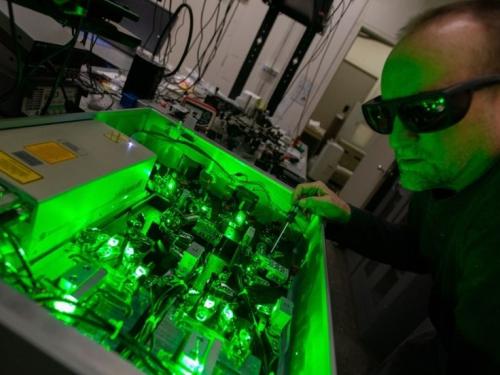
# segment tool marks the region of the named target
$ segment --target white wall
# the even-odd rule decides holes
[[[377,78],[380,78],[384,64],[392,49],[392,47],[388,45],[375,40],[359,36],[355,40],[351,48],[347,54],[345,60],[358,67],[364,71]]]
[[[313,85],[312,90],[315,94],[304,110],[302,105],[291,102],[289,97],[284,100],[277,114],[280,126],[286,129],[295,128],[295,134],[299,134],[308,121],[313,111],[332,78],[336,70],[346,55],[362,27],[366,28],[392,43],[396,43],[400,28],[404,26],[411,18],[427,9],[454,2],[458,0],[371,0],[367,2],[355,1],[340,26],[335,39],[331,46],[319,75],[321,79]],[[295,86],[300,85],[300,79]],[[297,125],[298,117],[300,121]]]
[[[243,62],[263,19],[269,7],[259,0],[240,1],[232,22],[227,31],[216,56],[206,73],[204,79],[220,88],[222,92],[228,94],[237,76]],[[272,93],[270,87],[273,83],[261,82],[263,64],[275,65],[279,70],[287,63],[288,59],[301,35],[302,26],[294,22],[286,16],[280,15],[275,24],[257,62],[256,67],[248,80],[246,88],[255,92],[259,88],[263,88],[259,94]],[[183,26],[184,33],[179,33],[176,47],[168,61],[174,65],[179,59],[187,39],[187,27]],[[192,7],[195,19],[194,36],[198,35],[200,28],[200,17],[203,0],[188,0],[187,2]],[[193,68],[197,60],[196,52],[198,42],[188,55],[183,67]],[[219,0],[207,0],[204,19],[208,20]],[[207,43],[214,30],[213,23],[204,32],[204,46]],[[174,0],[172,9],[175,9],[182,1]],[[227,4],[229,0],[222,0],[222,10]],[[169,1],[164,0],[166,7]]]
[[[355,40],[345,58],[345,60],[377,78],[380,79],[385,61],[393,48],[388,45],[375,40],[358,36]],[[337,138],[343,138],[354,144],[362,149],[366,147],[375,134],[365,123],[359,104],[363,102],[365,98],[359,98],[359,101],[353,109],[348,118],[355,117],[356,121],[346,121]],[[380,94],[380,80],[377,80],[366,99],[370,99]]]
[[[252,42],[268,9],[267,5],[260,0],[250,0],[245,2],[241,2],[215,59],[203,78],[218,87],[227,94],[232,86]],[[280,15],[262,51],[255,68],[250,76],[245,88],[255,92],[265,98],[269,98],[278,79],[270,80],[262,80],[268,76],[261,69],[264,64],[273,65],[280,73],[284,69],[302,34],[304,27],[285,16]],[[351,0],[352,4],[347,10],[335,33],[318,75],[318,79],[312,89],[311,102],[317,102],[320,97],[317,93],[325,89],[334,72],[344,57],[354,37],[357,33],[356,24],[368,0]],[[285,129],[291,129],[295,127],[302,111],[303,106],[299,103],[284,100],[281,111],[277,111],[278,124]],[[200,16],[203,0],[187,0],[193,9],[195,17],[194,35],[198,34],[200,27]],[[184,32],[178,36],[177,45],[168,62],[175,63],[179,58],[187,38],[187,27]],[[196,48],[192,49],[184,63],[184,67],[193,67],[196,62]],[[207,19],[215,7],[218,0],[208,0],[205,12]],[[318,68],[320,57],[310,64],[311,76]],[[303,61],[306,62],[320,37],[318,35]],[[288,97],[292,96],[300,81],[288,91]],[[213,27],[206,30],[205,42],[213,31]],[[175,9],[182,1],[174,0],[172,9]],[[222,0],[224,7],[228,0]],[[310,109],[304,118],[310,115]],[[336,0],[334,6],[341,2]],[[169,1],[164,0],[166,7]],[[326,75],[327,79],[321,80]]]
[[[425,10],[447,4],[457,2],[457,0],[370,0],[363,15],[363,21],[369,29],[392,43],[396,43],[400,29],[405,26],[408,21],[412,18]]]
[[[359,19],[364,8],[368,1],[362,0],[353,0],[337,27],[323,61],[321,64],[321,56],[311,63],[309,67],[309,74],[302,74],[288,90],[288,94],[284,99],[278,108],[274,116],[278,123],[283,129],[288,130],[294,135],[300,134],[303,128],[309,119],[330,82],[337,69],[340,65],[359,31],[361,26]],[[304,109],[304,102],[296,99],[307,93],[307,89],[310,89],[309,99]],[[303,64],[309,60],[310,55],[314,49],[315,45],[314,43],[305,58]],[[301,86],[306,86],[306,90],[302,90]],[[339,3],[335,2],[334,6]],[[319,37],[317,37],[316,44]]]
[[[388,40],[395,42],[398,30],[413,16],[424,9],[453,1],[449,0],[352,0],[351,4],[337,28],[321,66],[319,57],[310,64],[308,79],[304,80],[305,74],[301,75],[290,88],[274,116],[277,124],[286,130],[298,135],[307,122],[338,67],[345,57],[362,26],[366,27]],[[269,7],[260,0],[241,1],[234,18],[215,58],[204,78],[227,94],[232,86],[255,35]],[[273,65],[278,71],[282,72],[295,48],[304,28],[285,16],[280,15],[262,51],[255,68],[248,81],[246,88],[268,99],[278,80],[261,80],[267,75],[260,70],[263,64]],[[200,27],[200,16],[203,0],[187,0],[193,9],[195,17],[194,35],[198,34]],[[178,61],[187,37],[187,28],[179,35],[176,49],[172,54],[169,62],[174,63]],[[185,62],[184,67],[193,67],[196,62],[196,48],[192,49]],[[205,19],[207,19],[219,0],[207,0]],[[304,110],[304,101],[298,100],[305,92],[303,87],[310,88],[309,100]],[[312,51],[321,36],[317,36],[301,65],[309,60]],[[213,31],[213,27],[207,29],[204,40],[207,41]],[[180,4],[182,0],[173,0],[173,10]],[[224,8],[228,0],[221,0]],[[335,0],[334,6],[339,4],[341,0]],[[317,71],[316,80],[311,80]],[[168,5],[168,0],[163,1]]]

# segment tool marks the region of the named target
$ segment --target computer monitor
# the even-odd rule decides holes
[[[141,47],[150,52],[153,53],[155,47],[165,28],[169,23],[172,17],[172,13],[170,12],[161,5],[149,0],[117,0],[115,1],[127,7],[131,10],[139,15],[140,19],[136,22],[123,18],[119,24],[123,27],[142,40]],[[160,42],[160,44],[163,44],[168,36],[168,31]],[[173,26],[172,22],[169,28]],[[129,50],[128,52],[134,52]]]

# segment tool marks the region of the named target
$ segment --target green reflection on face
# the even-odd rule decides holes
[[[473,101],[469,112],[463,120],[451,127],[437,132],[416,134],[406,128],[399,118],[395,120],[393,133],[389,137],[401,174],[401,184],[409,190],[418,191],[441,187],[452,188],[459,190],[478,177],[492,161],[485,145],[485,129],[487,121],[484,115],[484,109],[479,108],[484,104],[483,92],[474,94]],[[466,65],[467,57],[467,46],[463,46],[463,52],[456,43],[451,43],[446,36],[439,39],[430,37],[424,34],[405,40],[393,50],[384,67],[382,78],[382,94],[385,99],[389,99],[411,95],[425,91],[445,88],[455,83],[478,76]],[[439,110],[439,103],[429,103],[429,110]]]

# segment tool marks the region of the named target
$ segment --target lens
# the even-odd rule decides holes
[[[470,107],[472,99],[473,90],[449,90],[429,92],[385,101],[380,96],[362,105],[362,108],[364,116],[369,126],[375,131],[382,134],[390,134],[393,130],[393,124],[396,116],[398,116],[406,128],[416,133],[432,132],[444,129],[450,127],[459,122],[465,117]]]
[[[450,109],[449,121],[451,125],[450,126],[455,124],[461,121],[465,117],[469,110],[472,100],[472,91],[465,91],[448,96],[447,99],[448,105]]]
[[[411,130],[417,133],[422,132],[428,132],[438,130],[452,125],[454,124],[450,124],[450,117],[449,106],[445,97],[443,96],[430,96],[414,102],[405,103],[401,103],[398,109],[398,114],[403,124]]]
[[[376,132],[383,134],[390,134],[392,131],[393,117],[391,111],[389,107],[383,103],[368,103],[364,105],[363,104],[362,108],[364,116],[369,126]]]

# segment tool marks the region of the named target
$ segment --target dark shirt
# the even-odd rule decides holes
[[[477,181],[458,193],[447,191],[430,191],[414,194],[411,200],[407,223],[399,225],[383,222],[367,212],[354,208],[349,223],[343,225],[330,223],[327,227],[328,237],[367,257],[393,266],[400,269],[420,273],[431,273],[434,282],[429,305],[429,315],[438,333],[446,353],[446,374],[500,374],[500,161]]]

